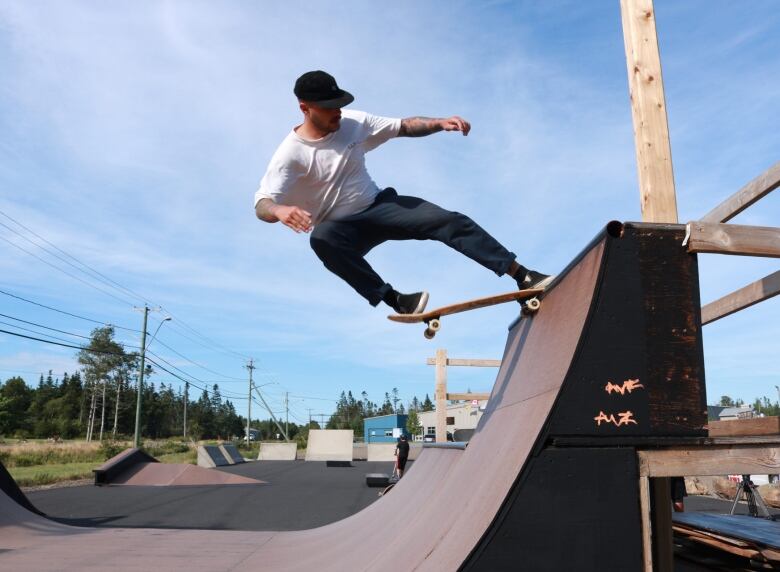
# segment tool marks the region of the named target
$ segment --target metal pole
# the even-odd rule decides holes
[[[279,430],[281,431],[285,438],[286,443],[290,441],[290,440],[286,431],[282,428],[280,424],[274,415],[272,410],[268,405],[258,387],[254,387],[255,391],[261,400],[266,409]]]
[[[184,405],[183,429],[183,438],[187,439],[186,438],[187,434],[187,413],[188,399],[188,395],[189,381],[185,382]]]
[[[253,365],[253,361],[251,358],[249,364],[250,365],[246,366],[249,371],[249,379],[248,402],[247,424],[246,431],[246,439],[247,447],[249,447],[250,441],[250,428],[251,414],[252,392],[253,383],[252,380],[253,369],[256,369]]]
[[[143,326],[141,336],[141,352],[140,371],[137,389],[137,400],[135,421],[134,442],[134,447],[140,447],[140,419],[142,400],[143,382],[144,378],[145,362],[146,338],[147,321],[149,309],[145,303],[144,308]]]
[[[288,428],[289,422],[289,392],[285,392],[285,408],[286,414],[285,425],[285,429],[289,436],[289,426]]]

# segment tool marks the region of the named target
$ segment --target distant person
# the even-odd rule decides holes
[[[671,495],[673,503],[674,512],[684,512],[684,499],[687,495],[684,477],[670,477]]]
[[[399,479],[402,478],[409,455],[410,446],[405,435],[400,435],[395,451],[396,461],[396,465]]]
[[[281,222],[297,233],[311,231],[310,245],[327,269],[344,280],[374,307],[382,301],[401,314],[422,313],[428,301],[428,293],[424,291],[408,294],[398,292],[375,272],[364,258],[373,248],[389,240],[437,240],[460,252],[500,276],[506,274],[512,277],[520,289],[544,288],[553,278],[520,265],[513,254],[466,215],[449,211],[417,197],[400,195],[392,188],[380,189],[367,172],[364,155],[392,138],[425,136],[441,131],[460,131],[465,137],[472,128],[467,121],[457,116],[446,118],[411,117],[403,119],[380,117],[359,111],[341,110],[355,98],[337,85],[335,78],[323,71],[310,71],[298,77],[293,90],[303,117],[303,123],[292,129],[275,152],[255,195],[255,211],[258,218],[269,223]],[[480,188],[472,190],[483,204],[490,201],[490,193]]]

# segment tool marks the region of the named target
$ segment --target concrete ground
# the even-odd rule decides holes
[[[27,496],[36,507],[57,521],[78,526],[119,527],[192,528],[234,530],[300,530],[324,525],[344,518],[361,510],[376,500],[381,489],[366,487],[365,473],[392,473],[392,462],[353,461],[353,468],[328,468],[324,462],[282,461],[265,461],[220,468],[227,472],[266,481],[265,485],[190,486],[166,487],[126,486],[79,486],[28,492]]]
[[[353,468],[328,468],[324,462],[283,461],[250,462],[218,470],[266,481],[266,485],[145,487],[131,486],[77,486],[27,492],[28,496],[35,506],[57,521],[78,526],[166,528],[187,528],[223,530],[298,530],[317,527],[348,517],[377,500],[380,489],[366,487],[365,473],[391,473],[392,462],[353,461]],[[730,510],[731,501],[693,495],[686,498],[686,510],[725,514]],[[705,565],[677,557],[675,561],[675,572],[706,572],[744,569],[733,564]],[[746,504],[738,505],[738,513],[747,515]],[[770,509],[775,514],[780,514],[780,510]],[[406,468],[413,470],[413,462]]]

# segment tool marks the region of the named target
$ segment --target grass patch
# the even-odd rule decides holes
[[[91,462],[82,462],[80,463],[54,464],[26,467],[17,467],[9,468],[9,472],[19,486],[24,487],[45,485],[65,481],[92,478],[93,474],[92,470],[97,466]]]

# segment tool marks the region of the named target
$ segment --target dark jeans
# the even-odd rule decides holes
[[[326,221],[316,225],[310,236],[311,247],[329,270],[343,279],[375,307],[392,288],[373,270],[364,257],[374,247],[388,240],[437,240],[458,251],[499,275],[504,275],[516,257],[470,218],[460,213],[448,211],[434,204],[419,198],[408,196],[399,196],[393,188],[387,188],[378,195],[373,205],[364,211],[336,221]]]

